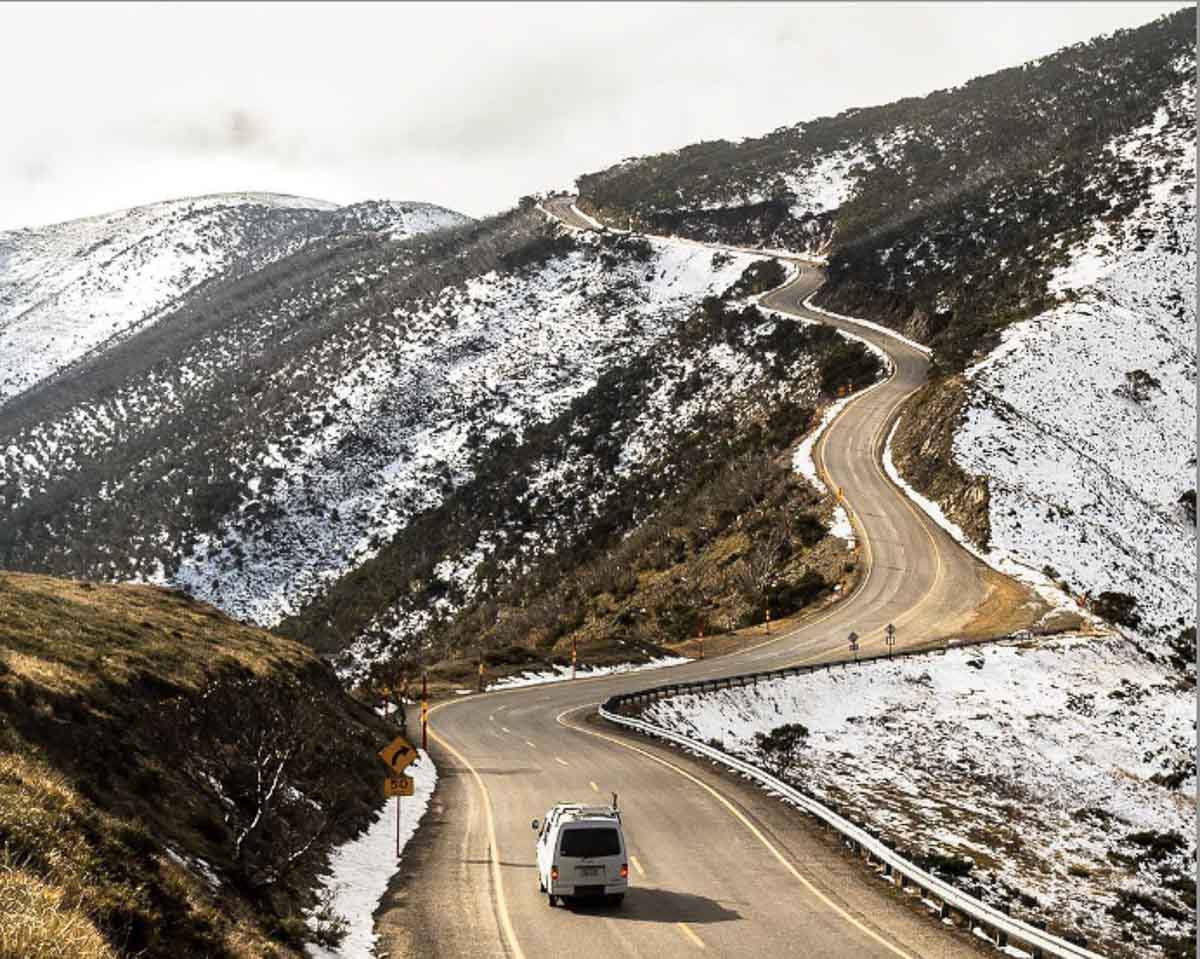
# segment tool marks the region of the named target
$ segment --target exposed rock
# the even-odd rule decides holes
[[[989,548],[990,528],[988,507],[990,495],[987,478],[966,473],[955,461],[952,448],[955,431],[961,419],[967,396],[963,377],[955,376],[931,382],[916,392],[904,406],[893,441],[893,459],[904,478],[922,494],[937,502],[945,512],[978,547]]]

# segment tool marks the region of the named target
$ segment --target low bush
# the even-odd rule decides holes
[[[1141,616],[1135,611],[1139,601],[1129,594],[1113,591],[1103,591],[1091,601],[1091,610],[1107,621],[1135,630],[1141,623]]]

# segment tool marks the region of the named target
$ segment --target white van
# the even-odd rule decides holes
[[[559,802],[548,811],[544,821],[533,820],[532,827],[538,834],[536,849],[540,892],[547,894],[550,907],[560,899],[591,897],[602,897],[610,904],[618,906],[628,888],[628,859],[620,815],[616,808],[615,803],[609,807],[573,802]]]

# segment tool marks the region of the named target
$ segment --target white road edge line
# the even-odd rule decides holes
[[[604,740],[632,751],[675,772],[709,794],[748,830],[774,857],[787,871],[832,912],[902,959],[915,958],[853,916],[819,889],[793,865],[773,843],[728,799],[715,789],[679,766],[650,752],[615,737],[564,722],[562,716],[600,705],[598,702],[565,709],[556,716],[556,722],[577,732]]]

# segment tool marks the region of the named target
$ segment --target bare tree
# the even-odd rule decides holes
[[[785,567],[789,553],[789,540],[785,527],[773,523],[755,537],[748,553],[736,563],[732,570],[735,586],[746,599],[758,606],[764,605],[771,591],[778,583],[779,577]]]
[[[210,680],[198,698],[181,697],[167,703],[162,733],[171,739],[182,768],[198,791],[211,796],[220,808],[230,836],[232,864],[239,878],[251,888],[269,888],[284,878],[327,831],[336,814],[339,797],[324,796],[324,803],[305,795],[303,789],[320,780],[317,764],[330,734],[312,694],[300,684],[249,677]]]

